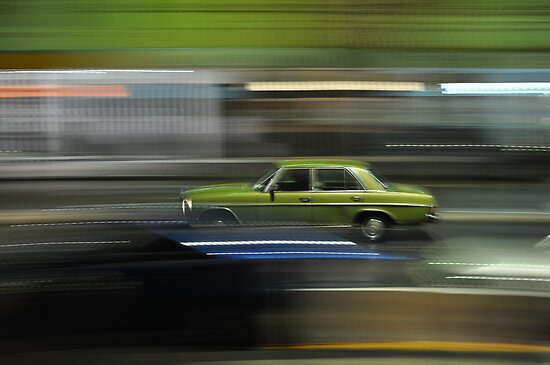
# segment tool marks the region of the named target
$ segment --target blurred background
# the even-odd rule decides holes
[[[150,0],[0,0],[0,306],[2,353],[13,363],[35,361],[36,351],[99,348],[103,349],[70,355],[90,363],[150,361],[179,362],[259,361],[306,362],[328,357],[339,363],[378,359],[381,352],[399,353],[387,361],[433,362],[431,356],[449,356],[445,361],[479,361],[509,362],[546,360],[549,336],[550,152],[550,3],[545,0],[423,1],[419,0],[289,1],[245,0],[230,1]],[[439,200],[443,221],[436,226],[395,233],[387,244],[365,248],[380,256],[380,260],[214,260],[180,243],[190,241],[289,239],[293,240],[346,239],[339,234],[306,227],[294,230],[240,228],[191,230],[179,213],[179,188],[229,181],[252,181],[272,160],[301,156],[345,157],[370,162],[391,180],[425,185]],[[140,356],[104,349],[116,346],[137,346]],[[178,346],[166,352],[151,352],[149,346]],[[181,348],[204,351],[180,356]],[[262,348],[261,352],[234,352]]]

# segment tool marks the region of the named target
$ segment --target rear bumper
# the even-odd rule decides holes
[[[429,213],[425,215],[426,218],[426,222],[431,223],[435,223],[440,221],[441,219],[440,215],[437,213]]]

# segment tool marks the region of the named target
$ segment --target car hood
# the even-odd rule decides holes
[[[430,194],[427,190],[418,186],[406,184],[402,184],[392,183],[391,182],[389,191],[418,194]]]
[[[185,195],[190,196],[188,195],[203,194],[228,194],[252,190],[251,184],[247,183],[229,183],[225,184],[208,185],[199,187],[185,191]]]

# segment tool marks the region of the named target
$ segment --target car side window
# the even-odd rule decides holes
[[[276,191],[306,191],[310,190],[310,169],[285,169],[281,174],[276,184]]]
[[[361,190],[362,188],[355,178],[346,170],[341,168],[336,169],[316,169],[314,189],[317,190],[329,191],[348,190]]]

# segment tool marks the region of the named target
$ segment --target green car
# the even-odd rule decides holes
[[[374,172],[368,164],[356,161],[319,159],[277,161],[253,184],[241,183],[210,185],[181,192],[180,197],[183,213],[191,224],[213,224],[217,225],[238,224],[303,224],[314,225],[359,227],[363,237],[370,242],[377,242],[382,240],[390,226],[417,224],[432,221],[438,218],[436,200],[425,190],[416,186],[390,183]]]

